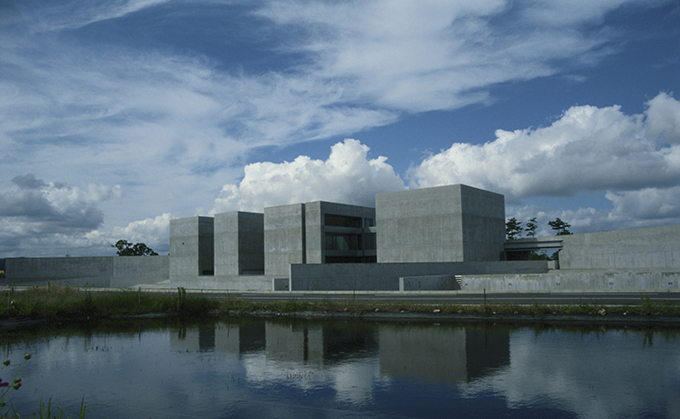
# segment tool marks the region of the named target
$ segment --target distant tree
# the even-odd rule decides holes
[[[154,256],[159,254],[157,253],[143,243],[139,243],[133,244],[125,240],[120,240],[111,246],[117,248],[117,256]]]
[[[506,223],[506,235],[508,240],[514,240],[520,238],[523,230],[524,230],[522,226],[515,217],[509,219]]]
[[[526,227],[525,229],[527,238],[528,237],[535,237],[536,231],[538,227],[537,222],[537,218],[533,217],[526,223]]]
[[[567,229],[571,227],[571,225],[565,222],[558,217],[556,220],[548,222],[552,229],[556,231],[556,236],[563,235],[571,235],[572,233]]]

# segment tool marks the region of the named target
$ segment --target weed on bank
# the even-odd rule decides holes
[[[135,315],[153,313],[175,313],[179,315],[196,316],[203,316],[218,308],[220,303],[216,300],[197,296],[187,295],[183,289],[179,289],[177,294],[166,294],[146,293],[131,291],[90,291],[86,289],[58,286],[33,287],[20,292],[10,289],[0,292],[0,318],[23,317],[32,317],[80,319],[89,319],[116,316]]]
[[[671,302],[654,302],[647,296],[641,295],[640,304],[628,306],[608,306],[596,303],[587,303],[567,305],[549,305],[536,302],[527,305],[513,304],[481,304],[471,305],[445,301],[439,304],[418,304],[400,301],[359,301],[351,299],[336,301],[325,300],[315,301],[302,301],[290,299],[262,303],[246,301],[241,299],[220,298],[188,293],[182,287],[172,294],[132,291],[96,291],[54,285],[43,287],[33,287],[20,292],[9,289],[0,292],[0,318],[22,318],[31,317],[71,319],[75,320],[160,313],[175,314],[179,316],[200,317],[211,315],[232,315],[247,314],[264,311],[285,314],[304,312],[328,313],[343,312],[358,315],[370,312],[391,312],[465,314],[520,315],[542,316],[549,315],[609,315],[680,316],[680,306]]]

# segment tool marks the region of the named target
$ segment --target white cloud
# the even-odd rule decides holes
[[[321,200],[368,206],[375,206],[374,195],[377,193],[404,189],[404,183],[382,156],[374,159],[368,159],[368,147],[353,139],[348,139],[332,146],[329,158],[324,161],[311,159],[306,156],[300,156],[291,162],[275,163],[265,162],[249,164],[245,168],[245,175],[239,185],[226,184],[216,199],[212,213],[228,212],[237,210],[256,211],[261,212],[264,207],[294,203]]]
[[[101,226],[105,217],[100,207],[103,203],[121,198],[121,186],[111,187],[91,184],[81,188],[63,183],[43,181],[29,174],[24,176],[17,176],[13,180],[14,187],[0,192],[0,253],[18,256],[22,250],[33,247],[38,248],[40,252],[63,255],[63,250],[80,246],[85,234]]]
[[[462,183],[504,193],[509,201],[515,203],[524,198],[534,196],[568,196],[580,191],[615,191],[651,187],[665,187],[680,182],[680,149],[678,145],[665,146],[647,133],[650,127],[659,132],[661,114],[666,122],[677,114],[678,101],[663,94],[649,102],[645,115],[624,115],[618,106],[600,108],[589,106],[572,107],[550,126],[511,132],[500,130],[496,131],[497,140],[480,145],[456,143],[446,150],[428,157],[410,172],[413,186],[423,187],[454,183]],[[664,133],[672,131],[664,127]]]
[[[680,144],[680,101],[675,100],[671,95],[665,93],[661,93],[648,102],[648,108],[646,112],[648,128],[648,134],[652,137],[659,136],[663,142],[671,144]]]
[[[416,112],[457,107],[485,100],[488,95],[487,89],[497,83],[556,74],[559,70],[552,61],[567,58],[586,63],[606,52],[600,48],[612,39],[606,31],[584,34],[582,24],[601,20],[606,13],[620,6],[623,2],[600,1],[590,2],[583,7],[558,10],[550,2],[512,3],[502,0],[441,2],[397,2],[385,0],[335,3],[275,1],[266,4],[258,13],[276,23],[300,30],[304,35],[286,45],[287,50],[309,54],[314,58],[309,70],[326,80],[342,80],[343,99],[369,101],[382,107]]]

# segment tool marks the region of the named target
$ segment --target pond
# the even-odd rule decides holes
[[[455,417],[474,418],[680,418],[680,330],[514,328],[506,326],[467,326],[443,324],[379,324],[363,322],[331,322],[238,319],[200,324],[183,324],[176,320],[153,323],[134,322],[86,330],[50,328],[0,337],[3,358],[13,362],[0,376],[7,381],[28,352],[33,356],[19,373],[24,385],[10,397],[17,410],[27,415],[36,411],[41,397],[60,406],[69,405],[74,413],[84,397],[90,418],[431,418]]]

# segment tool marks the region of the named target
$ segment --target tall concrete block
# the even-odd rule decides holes
[[[170,220],[170,264],[169,269],[170,277],[185,277],[189,278],[201,275],[214,275],[214,219],[210,217],[201,217],[197,216]]]
[[[504,199],[502,195],[462,185],[451,185],[440,187],[376,194],[377,249],[378,263],[414,262],[498,261],[500,257],[505,239],[505,220]]]
[[[240,212],[216,214],[214,219],[215,261],[215,275],[247,275],[251,274],[260,275],[264,273],[264,215],[260,213]]]
[[[281,206],[264,208],[264,231],[265,275],[269,276],[284,277],[289,277],[289,267],[291,263],[306,263],[305,246],[305,204],[293,204]]]

